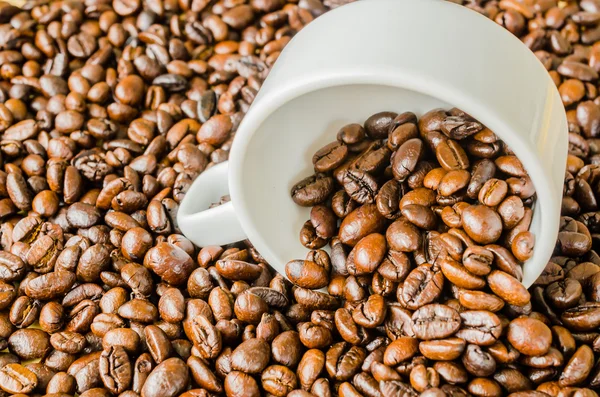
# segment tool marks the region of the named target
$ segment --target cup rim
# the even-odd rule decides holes
[[[367,70],[363,67],[348,67],[344,70],[328,71],[306,75],[294,82],[280,86],[261,97],[255,102],[240,125],[230,154],[229,183],[231,198],[242,227],[247,236],[268,261],[276,260],[276,256],[262,237],[258,227],[251,222],[249,215],[251,211],[245,203],[242,177],[243,165],[246,160],[246,148],[260,127],[274,112],[294,99],[314,91],[347,85],[380,85],[419,92],[441,100],[470,114],[489,128],[501,139],[510,144],[510,148],[521,161],[528,173],[536,190],[536,201],[534,213],[539,211],[541,215],[539,232],[536,241],[535,251],[540,252],[547,256],[546,261],[550,258],[555,246],[555,240],[559,222],[551,222],[558,217],[553,212],[556,205],[552,187],[553,181],[537,158],[537,154],[532,144],[525,140],[511,124],[509,120],[504,120],[493,110],[479,105],[478,100],[456,90],[443,82],[431,79],[427,76],[403,72],[400,67],[374,67]],[[548,106],[552,106],[558,93],[550,90],[547,97]],[[540,62],[540,72],[545,74],[550,88],[555,86]],[[542,127],[542,135],[549,130]],[[524,284],[535,280],[523,280]],[[398,109],[398,111],[408,111],[411,109]],[[541,122],[541,126],[549,124]]]

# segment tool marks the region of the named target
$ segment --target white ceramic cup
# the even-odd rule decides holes
[[[313,173],[311,158],[316,150],[335,139],[338,129],[348,123],[361,123],[374,113],[386,110],[398,112],[412,111],[419,115],[434,108],[455,106],[467,112],[491,129],[513,149],[532,178],[537,194],[531,231],[535,234],[536,244],[533,256],[524,266],[524,286],[530,286],[545,267],[554,249],[558,230],[567,151],[567,124],[565,112],[556,87],[539,61],[515,36],[478,13],[454,4],[438,0],[366,0],[349,4],[324,14],[302,30],[285,48],[237,131],[229,162],[212,167],[200,175],[189,190],[179,209],[178,223],[184,234],[198,246],[221,245],[248,238],[271,266],[283,274],[285,265],[290,259],[303,259],[308,251],[299,243],[299,231],[309,216],[309,209],[297,206],[289,195],[294,183]],[[229,192],[232,202],[207,210],[208,206]]]

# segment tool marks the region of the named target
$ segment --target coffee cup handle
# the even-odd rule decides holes
[[[247,239],[236,214],[235,209],[231,201],[216,207],[209,208],[212,203],[219,201],[220,197],[229,194],[228,181],[228,162],[223,162],[208,169],[199,175],[187,192],[185,198],[180,205],[177,216],[178,225],[181,230],[192,242],[201,247],[212,245],[223,245]]]

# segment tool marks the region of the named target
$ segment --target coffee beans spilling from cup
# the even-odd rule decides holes
[[[311,262],[291,261],[286,268],[287,277],[298,286],[305,288],[322,288],[330,282],[330,276],[367,276],[367,281],[377,272],[380,276],[372,279],[374,283],[383,282],[388,296],[397,291],[398,301],[413,309],[439,299],[443,284],[437,285],[436,292],[425,297],[417,297],[406,291],[428,291],[427,284],[438,284],[437,280],[444,278],[457,288],[480,290],[487,288],[510,304],[523,306],[529,303],[529,295],[521,284],[522,272],[520,263],[530,258],[534,247],[534,236],[529,230],[535,193],[532,182],[520,161],[494,133],[459,109],[444,110],[436,109],[425,114],[419,121],[412,112],[402,113],[384,112],[373,115],[363,124],[349,124],[339,130],[336,141],[318,150],[312,159],[316,174],[297,183],[292,190],[292,198],[299,205],[312,207],[309,219],[300,232],[300,241],[309,249],[320,249],[331,240],[333,259],[333,272],[327,267],[314,267]],[[352,248],[346,259],[344,247]],[[457,290],[453,293],[458,300],[461,291]],[[381,285],[373,286],[379,293]]]
[[[0,1],[0,349],[0,396],[164,397],[231,396],[382,396],[509,395],[594,396],[599,385],[600,259],[596,252],[599,227],[600,100],[598,96],[600,2],[596,1],[515,0],[459,1],[507,28],[535,52],[559,87],[570,121],[568,172],[565,178],[562,225],[554,257],[527,297],[525,292],[507,296],[534,244],[527,232],[533,188],[506,147],[470,118],[457,111],[432,113],[425,129],[410,114],[378,117],[363,126],[350,126],[333,145],[317,153],[314,163],[317,176],[305,182],[294,196],[304,205],[318,204],[302,233],[302,241],[312,249],[306,259],[290,264],[290,275],[301,288],[274,273],[248,241],[224,247],[196,247],[180,234],[176,218],[178,206],[195,177],[206,168],[227,159],[235,131],[275,60],[292,36],[321,14],[352,0],[69,0],[48,2],[27,0],[21,9]],[[494,165],[497,183],[475,187],[484,196],[469,191],[477,162]],[[330,222],[352,216],[369,233]],[[360,166],[336,174],[343,162],[361,155]],[[493,228],[474,222],[489,212]],[[412,249],[413,237],[432,244]],[[476,206],[466,226],[465,205]],[[419,195],[424,188],[436,192],[432,197]],[[330,257],[318,248],[331,244]],[[409,141],[401,156],[390,157]],[[382,170],[379,155],[388,159]]]
[[[292,197],[298,205],[311,206],[310,217],[300,232],[300,241],[309,249],[320,249],[331,240],[332,256],[316,266],[312,261],[291,261],[286,266],[287,277],[300,288],[317,288],[349,283],[347,276],[367,278],[361,282],[373,283],[371,288],[384,296],[395,295],[403,306],[413,310],[438,300],[442,294],[444,279],[455,287],[454,298],[458,299],[462,289],[482,292],[487,288],[510,304],[523,306],[529,303],[529,294],[520,283],[522,275],[521,263],[533,254],[534,236],[529,230],[535,192],[531,181],[518,158],[488,128],[458,109],[445,110],[437,109],[427,113],[417,122],[416,114],[384,112],[373,115],[363,124],[349,124],[340,129],[336,141],[318,150],[312,158],[317,173],[299,182],[292,188]],[[362,301],[364,295],[349,294],[346,301]],[[498,304],[493,311],[499,311],[504,304]],[[353,248],[347,256],[344,247]],[[466,306],[475,310],[489,308]],[[335,283],[330,284],[330,273]]]

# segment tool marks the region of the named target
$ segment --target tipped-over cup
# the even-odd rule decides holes
[[[555,85],[542,65],[530,50],[509,32],[476,12],[448,2],[433,0],[369,0],[352,3],[329,12],[318,18],[294,37],[281,54],[237,131],[228,162],[211,167],[199,176],[186,194],[178,213],[178,226],[197,246],[222,245],[248,238],[269,264],[282,274],[287,261],[306,257],[307,249],[300,244],[299,231],[309,216],[309,209],[295,205],[289,193],[296,182],[313,173],[311,158],[315,151],[335,139],[337,131],[346,123],[361,123],[371,115],[380,111],[413,112],[419,116],[432,109],[458,107],[488,127],[513,150],[527,170],[537,192],[531,229],[536,239],[533,255],[524,265],[523,285],[529,287],[543,271],[554,250],[558,232],[567,152],[567,122],[564,108]],[[206,209],[227,193],[232,201],[214,208]]]

